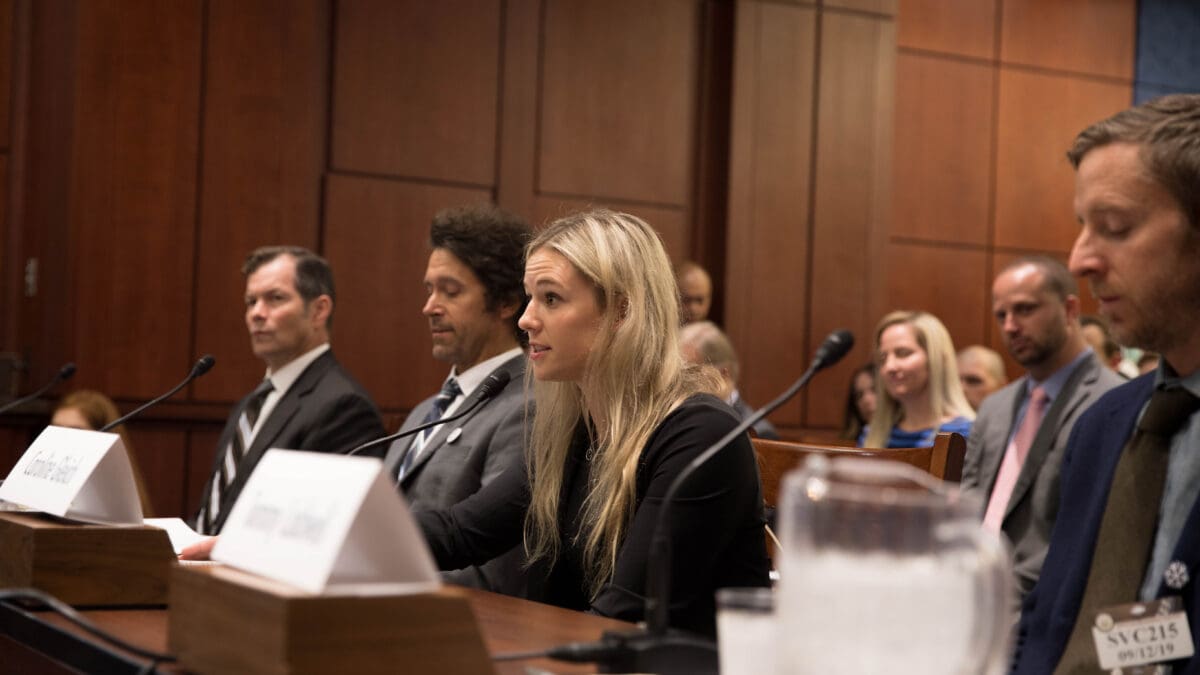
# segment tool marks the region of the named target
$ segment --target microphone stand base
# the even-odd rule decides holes
[[[716,675],[718,671],[718,647],[712,640],[681,631],[669,630],[663,635],[652,635],[641,630],[630,632],[618,632],[610,631],[603,634],[601,642],[611,647],[611,657],[598,665],[600,673],[654,673],[662,675]]]

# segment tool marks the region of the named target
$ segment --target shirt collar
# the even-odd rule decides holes
[[[1025,392],[1027,397],[1031,394],[1034,388],[1041,386],[1049,401],[1055,400],[1071,375],[1082,363],[1093,355],[1093,350],[1089,347],[1085,347],[1082,352],[1069,363],[1058,370],[1045,380],[1041,382],[1036,382],[1031,378],[1027,378]]]
[[[522,353],[520,347],[515,347],[509,350],[478,363],[461,373],[456,373],[456,367],[452,367],[449,377],[455,378],[463,394],[464,399],[470,396],[475,389],[481,384],[486,377],[503,364]]]
[[[330,344],[326,342],[299,356],[274,372],[268,370],[266,378],[271,380],[275,392],[282,396],[299,377],[309,365],[330,348]]]
[[[1164,389],[1174,385],[1178,385],[1186,389],[1195,395],[1200,397],[1200,369],[1185,377],[1181,378],[1167,362],[1160,357],[1160,362],[1154,377],[1156,389]]]

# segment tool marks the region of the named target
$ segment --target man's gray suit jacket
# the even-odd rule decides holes
[[[1092,354],[1076,367],[1049,408],[1019,474],[1002,521],[1002,530],[1012,544],[1018,598],[1023,598],[1033,587],[1040,573],[1059,506],[1059,472],[1070,431],[1080,415],[1105,392],[1125,382],[1121,377],[1106,367]],[[986,509],[1013,429],[1014,420],[1025,397],[1027,375],[987,397],[981,405],[969,438],[961,485],[964,492],[979,494]]]
[[[521,354],[503,363],[494,372],[507,371],[512,378],[504,389],[463,418],[435,428],[424,449],[398,485],[413,511],[447,509],[473,494],[506,470],[523,471],[525,415],[524,376],[526,357]],[[481,566],[448,573],[443,576],[454,583],[514,595],[524,595],[523,547],[519,546],[508,553]],[[393,442],[386,454],[385,466],[395,480],[405,455],[412,447],[413,437],[406,437]],[[423,422],[433,404],[435,395],[416,406],[401,426],[401,432],[417,426]],[[479,397],[479,387],[468,398],[460,403],[456,411],[466,410]]]

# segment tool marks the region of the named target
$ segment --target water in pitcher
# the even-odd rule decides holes
[[[1011,573],[1006,552],[994,534],[981,531],[978,504],[959,501],[956,490],[911,467],[882,460],[821,459],[785,480],[780,516],[782,549],[777,613],[779,622],[778,672],[823,674],[906,673],[959,675],[1002,671],[1007,631],[1007,599]]]
[[[780,603],[789,610],[780,612],[780,634],[789,637],[781,642],[778,657],[781,673],[847,674],[882,673],[955,674],[980,671],[964,670],[972,640],[973,576],[969,559],[948,567],[946,558],[929,556],[861,555],[832,551],[802,558],[781,560]]]

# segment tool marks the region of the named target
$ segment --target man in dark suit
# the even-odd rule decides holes
[[[1075,211],[1082,227],[1070,257],[1071,271],[1087,279],[1118,342],[1162,353],[1160,369],[1109,391],[1080,418],[1071,437],[1062,468],[1060,509],[1041,577],[1024,604],[1014,659],[1015,673],[1094,673],[1111,654],[1101,651],[1108,643],[1131,640],[1122,665],[1130,673],[1131,656],[1150,655],[1149,673],[1161,663],[1175,673],[1200,673],[1200,657],[1177,658],[1200,638],[1200,501],[1200,415],[1194,414],[1200,403],[1200,186],[1200,95],[1163,97],[1122,112],[1082,131],[1067,155],[1076,169]],[[1135,611],[1128,603],[1139,603],[1141,621],[1156,624],[1152,630],[1135,631],[1122,619]],[[1155,645],[1144,644],[1146,637],[1161,636]],[[1164,602],[1179,602],[1182,610],[1173,610]]]
[[[196,530],[206,534],[218,534],[250,474],[269,447],[343,453],[366,441],[384,435],[381,417],[365,390],[343,370],[330,351],[329,342],[335,295],[332,274],[326,261],[301,247],[262,247],[249,255],[242,271],[246,278],[246,321],[254,354],[266,363],[267,373],[261,384],[234,407],[219,441],[212,474],[203,492]]]
[[[711,321],[701,320],[688,323],[681,328],[680,333],[681,350],[685,359],[691,363],[708,364],[717,369],[721,376],[723,384],[722,390],[716,393],[730,405],[741,419],[746,419],[754,413],[755,409],[742,398],[737,388],[739,373],[739,362],[732,344],[727,335]],[[771,422],[764,418],[751,427],[756,437],[768,440],[779,440],[779,434]]]
[[[504,389],[459,420],[392,443],[384,461],[414,511],[446,509],[469,496],[506,471],[523,471],[525,410],[523,332],[515,325],[524,308],[523,267],[524,248],[532,234],[528,225],[516,217],[489,205],[446,210],[436,215],[431,226],[431,252],[424,280],[429,297],[422,311],[429,322],[435,358],[452,366],[441,392],[417,405],[402,425],[402,431],[466,410],[481,398],[481,384],[491,375],[503,371],[511,377]],[[519,547],[508,554],[479,567],[452,572],[445,576],[455,583],[511,594],[521,594],[524,587],[523,552]]]
[[[1083,339],[1080,322],[1080,301],[1076,282],[1062,262],[1045,256],[1028,256],[1009,264],[995,279],[992,292],[994,313],[1007,351],[1026,371],[1024,376],[983,399],[969,439],[962,480],[962,491],[979,495],[985,508],[985,526],[994,531],[1002,531],[1012,544],[1018,601],[1034,587],[1042,564],[1058,508],[1059,471],[1069,435],[1080,414],[1102,394],[1124,381],[1104,366]]]

